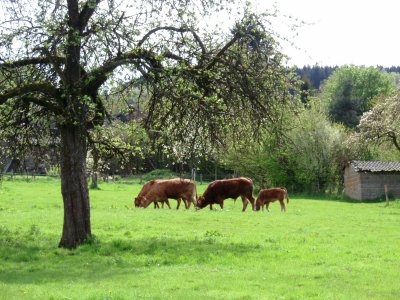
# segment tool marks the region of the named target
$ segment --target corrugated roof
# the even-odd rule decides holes
[[[400,172],[400,162],[378,161],[351,161],[350,163],[352,164],[357,172]]]

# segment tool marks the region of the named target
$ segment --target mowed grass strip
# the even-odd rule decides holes
[[[208,207],[199,211],[181,209],[176,211],[176,201],[170,200],[172,209],[137,209],[132,206],[132,200],[142,187],[137,181],[130,184],[102,183],[99,190],[91,190],[92,228],[94,237],[89,243],[71,251],[57,248],[62,229],[63,211],[59,179],[39,178],[33,181],[17,180],[4,180],[0,189],[0,299],[267,299],[400,299],[400,226],[400,206],[398,201],[391,202],[389,208],[382,203],[359,203],[310,199],[291,197],[287,213],[281,213],[279,203],[270,204],[271,212],[254,212],[249,208],[243,214],[241,201],[226,200],[224,210],[210,211]],[[202,184],[198,189],[200,194],[207,186]]]

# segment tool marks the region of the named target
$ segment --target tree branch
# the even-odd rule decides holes
[[[397,138],[394,132],[388,132],[388,136],[391,138],[394,145],[397,149],[398,150],[400,151],[400,146],[397,140]]]
[[[219,52],[212,58],[211,62],[207,65],[206,69],[209,70],[217,63],[218,59],[219,58],[237,41],[240,37],[239,33],[238,35],[237,33]]]
[[[19,60],[12,62],[7,63],[2,63],[0,64],[0,68],[12,69],[30,65],[45,64],[51,64],[55,62],[59,63],[63,63],[65,62],[65,58],[64,57],[56,56],[43,56],[45,57],[40,57],[28,58]]]
[[[28,102],[28,101],[39,105],[44,107],[57,114],[62,113],[62,109],[55,104],[47,100],[41,99],[37,97],[30,97],[29,94],[32,93],[41,93],[53,99],[59,97],[59,91],[51,85],[47,83],[37,82],[39,83],[34,83],[27,85],[21,86],[11,89],[5,91],[4,93],[0,94],[0,105],[3,104],[9,100],[19,96],[23,101]]]
[[[85,90],[90,91],[97,89],[108,79],[108,74],[114,71],[118,67],[124,65],[138,63],[141,59],[149,62],[153,67],[158,68],[162,67],[155,57],[155,54],[149,51],[138,49],[139,50],[134,50],[118,56],[111,59],[102,66],[90,72],[86,75],[86,79]]]
[[[57,115],[59,115],[63,113],[64,111],[55,103],[49,101],[42,98],[36,97],[27,96],[23,96],[20,100],[26,103],[32,103],[41,106],[54,113]]]
[[[169,51],[166,51],[166,52],[162,54],[162,56],[168,58],[173,59],[179,61],[185,61],[187,63],[188,61],[184,59],[184,58]]]
[[[202,55],[206,54],[206,49],[200,38],[197,34],[193,29],[182,27],[184,28],[180,28],[169,26],[166,26],[162,27],[158,27],[151,30],[142,38],[139,42],[137,46],[141,47],[146,40],[153,34],[157,32],[162,30],[173,31],[181,33],[190,32],[193,36],[196,41],[199,45],[202,51]]]
[[[141,60],[147,60],[153,68],[163,68],[156,58],[156,54],[150,51],[140,49],[144,42],[153,34],[159,31],[166,30],[178,32],[182,33],[186,32],[190,32],[201,48],[202,56],[206,54],[206,49],[200,38],[194,30],[189,28],[180,28],[169,26],[165,26],[163,27],[158,27],[148,32],[139,42],[136,49],[127,53],[118,55],[118,56],[111,59],[102,66],[94,70],[86,75],[87,80],[86,89],[91,90],[99,88],[108,78],[107,74],[113,71],[118,67],[124,65],[137,63]],[[164,52],[161,56],[173,59],[179,61],[185,61],[183,58],[169,51]],[[216,56],[219,56],[237,40],[235,39],[226,45]]]
[[[88,23],[96,8],[101,1],[102,0],[88,0],[83,7],[79,15],[79,25],[81,33],[83,32],[83,31],[86,27]]]

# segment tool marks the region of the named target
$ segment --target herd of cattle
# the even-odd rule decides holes
[[[213,204],[219,204],[223,210],[224,200],[230,198],[235,200],[239,197],[241,197],[243,205],[242,211],[245,211],[249,201],[250,201],[253,210],[257,210],[264,209],[264,204],[269,212],[269,203],[279,200],[281,207],[281,211],[287,211],[284,202],[285,197],[288,204],[289,200],[286,188],[281,188],[261,189],[256,200],[253,198],[253,183],[251,179],[243,177],[236,178],[220,180],[216,180],[210,183],[202,195],[197,197],[196,185],[194,181],[187,179],[176,178],[172,179],[157,179],[146,182],[137,196],[134,201],[135,206],[144,208],[148,207],[150,203],[154,202],[154,208],[159,207],[159,202],[164,207],[164,203],[171,209],[168,198],[177,200],[177,208],[178,210],[183,199],[186,209],[190,208],[192,202],[196,209],[201,209],[209,205],[211,210]]]

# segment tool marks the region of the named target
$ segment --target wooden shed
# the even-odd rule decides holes
[[[400,198],[400,162],[376,161],[350,161],[346,167],[344,177],[345,194],[353,199],[361,200],[376,199],[382,197],[385,193],[384,185],[387,185],[389,194]]]

